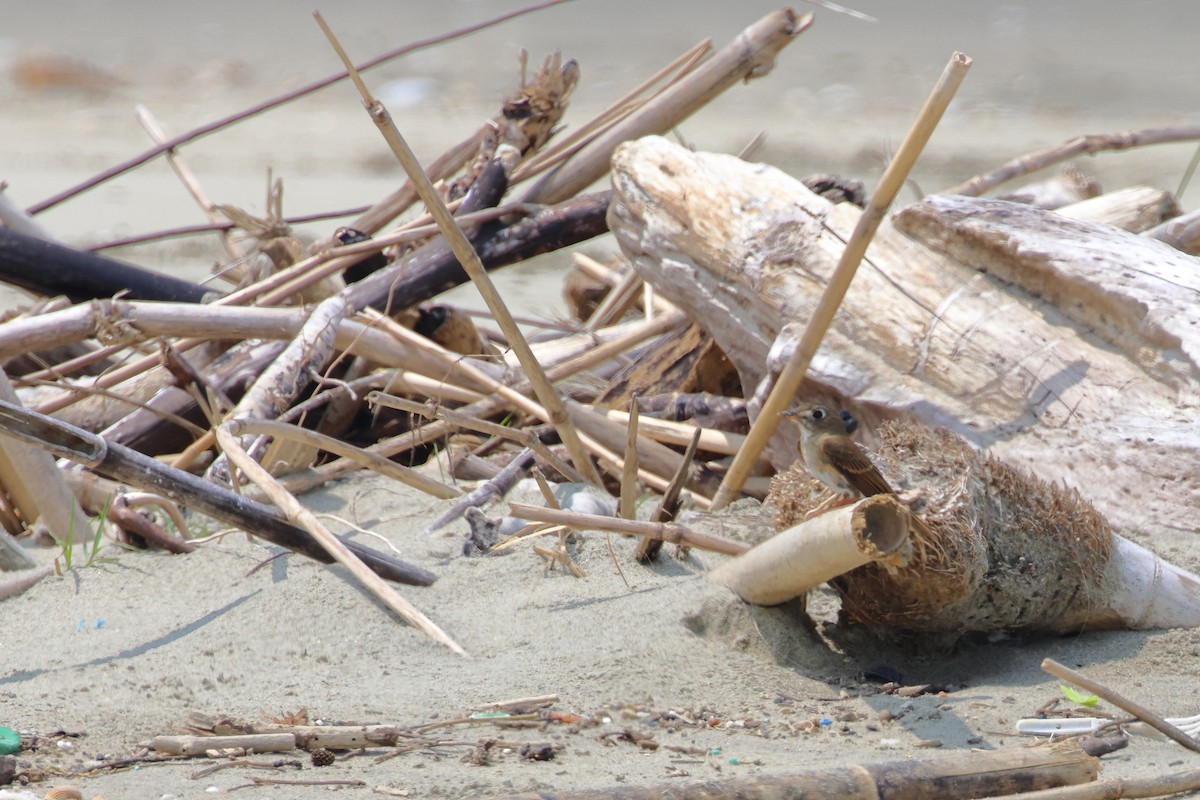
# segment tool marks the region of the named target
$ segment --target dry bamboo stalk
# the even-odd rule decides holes
[[[592,330],[619,321],[638,299],[638,291],[644,283],[637,271],[629,270],[610,290],[586,322],[585,329]]]
[[[668,331],[687,321],[682,312],[674,312],[674,318],[661,317],[618,341],[609,342],[596,348],[593,353],[553,367],[549,374],[552,380],[561,380],[599,361],[607,360],[648,338]],[[366,450],[386,457],[435,441],[451,432],[453,427],[443,421],[437,421],[371,446]],[[303,475],[288,476],[283,482],[292,492],[302,493],[331,480],[337,479],[358,468],[355,463],[345,459],[338,459]],[[458,411],[478,417],[488,417],[510,406],[508,398],[499,394],[492,394]],[[641,480],[657,480],[654,476],[640,475]],[[665,489],[665,482],[660,482],[660,487]]]
[[[656,523],[546,508],[517,503],[509,503],[510,516],[529,520],[569,526],[573,528],[616,532],[626,536],[648,537],[696,548],[731,555],[739,555],[751,548],[748,544],[716,535],[692,530],[678,523]]]
[[[551,204],[575,195],[607,172],[612,153],[620,143],[646,135],[666,133],[724,91],[739,82],[766,74],[770,69],[778,52],[811,24],[813,14],[798,15],[789,8],[769,14],[743,31],[735,39],[649,104],[626,117],[623,121],[589,143],[587,147],[538,181],[523,197],[526,201]]]
[[[343,49],[318,12],[315,17],[345,65],[361,95],[366,109],[406,171],[430,213],[438,224],[460,264],[480,292],[512,348],[517,354],[536,394],[549,415],[549,421],[557,430],[572,460],[590,484],[602,485],[602,481],[574,428],[570,425],[561,398],[541,367],[471,244],[447,208],[384,106],[372,96]]]
[[[1109,150],[1124,150],[1134,147],[1177,142],[1200,140],[1200,124],[1175,127],[1147,129],[1110,134],[1102,134],[1078,136],[1052,148],[1024,155],[1008,162],[996,170],[976,177],[945,190],[941,194],[976,196],[1000,184],[1077,156]]]
[[[667,444],[686,446],[697,428],[691,422],[682,422],[647,416],[640,419],[640,430],[642,435]],[[735,455],[743,445],[746,436],[710,428],[700,428],[701,433],[700,446],[701,450],[722,455]],[[596,407],[595,411],[611,420],[629,425],[630,414],[618,409]],[[768,463],[764,458],[761,463]]]
[[[701,431],[697,427],[672,478],[650,518],[652,522],[674,522],[680,509],[680,498],[696,454]],[[661,549],[661,540],[647,538],[638,544],[634,557],[637,562],[645,563],[655,559]]]
[[[431,419],[442,419],[456,426],[473,430],[519,443],[530,449],[570,480],[582,482],[582,478],[574,468],[562,461],[532,432],[508,427],[442,407],[435,407],[376,391],[369,394],[366,398],[367,402],[422,415]]]
[[[627,438],[624,458],[625,468],[622,474],[620,493],[619,516],[625,519],[634,519],[636,515],[636,506],[638,459],[637,443],[639,432],[639,419],[637,405],[637,398],[636,394],[631,397],[630,404],[630,409],[627,420]]]
[[[236,437],[222,426],[216,429],[217,440],[229,460],[252,481],[270,496],[272,500],[292,521],[306,529],[327,552],[350,572],[352,576],[382,602],[410,624],[460,655],[466,655],[465,651],[440,628],[367,567],[322,525],[320,521],[243,450]]]
[[[366,467],[413,488],[441,499],[452,499],[463,495],[460,490],[437,481],[417,471],[329,436],[282,422],[249,418],[229,420],[224,425],[234,436],[261,435],[294,440],[331,453],[354,460]]]
[[[756,461],[779,424],[780,416],[794,400],[808,367],[835,315],[874,234],[972,63],[964,53],[956,52],[952,56],[937,84],[919,113],[911,129],[885,172],[846,245],[838,264],[801,338],[761,408],[744,445],[735,457],[713,501],[713,508],[720,509],[735,499]]]
[[[27,526],[43,525],[58,542],[78,541],[87,536],[87,516],[66,484],[53,458],[39,448],[18,442],[5,442],[0,451],[0,485],[20,512]],[[21,405],[16,393],[6,374],[0,368],[0,399],[16,405]],[[32,563],[19,563],[24,568],[36,566]]]
[[[1200,741],[1187,734],[1152,711],[1078,672],[1048,658],[1040,664],[1043,671],[1083,689],[1101,698],[1149,725],[1184,747],[1195,752],[1200,752]]]

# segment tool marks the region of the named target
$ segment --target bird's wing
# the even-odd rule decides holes
[[[893,493],[892,489],[865,452],[854,442],[844,437],[824,437],[820,447],[830,461],[846,479],[854,489],[864,496]]]

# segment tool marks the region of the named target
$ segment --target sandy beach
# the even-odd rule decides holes
[[[1053,657],[1168,715],[1192,715],[1191,687],[1200,669],[1200,634],[1187,630],[970,640],[951,651],[922,652],[828,638],[838,599],[823,588],[808,601],[815,631],[796,607],[751,608],[703,576],[725,557],[694,552],[647,567],[632,564],[630,541],[580,533],[570,549],[586,578],[552,570],[529,548],[481,559],[461,556],[464,522],[424,539],[416,535],[443,505],[382,478],[359,474],[302,497],[332,528],[434,571],[434,586],[400,590],[469,653],[461,658],[398,620],[338,567],[324,566],[234,532],[186,556],[120,552],[114,562],[70,571],[0,603],[0,725],[39,736],[41,749],[21,757],[43,770],[83,771],[97,760],[132,756],[154,736],[178,732],[193,712],[261,721],[306,709],[309,721],[395,724],[412,746],[388,760],[382,748],[317,769],[295,752],[279,756],[300,764],[269,772],[240,767],[203,774],[204,759],[48,780],[25,788],[37,797],[60,782],[81,786],[83,797],[138,800],[220,794],[288,800],[330,791],[421,797],[462,797],[715,779],[1018,746],[1013,724],[1061,694],[1039,663]],[[767,139],[754,158],[796,175],[837,172],[873,186],[953,50],[965,51],[976,64],[914,172],[906,202],[1076,135],[1200,122],[1193,39],[1200,26],[1200,4],[1187,0],[1132,5],[1082,0],[1041,4],[863,0],[853,6],[880,19],[872,24],[817,8],[815,25],[784,51],[771,74],[731,91],[677,130],[696,150],[737,151],[761,131]],[[0,176],[12,201],[28,207],[149,147],[132,109],[141,103],[176,135],[329,74],[339,66],[305,7],[286,2],[177,4],[68,1],[49,5],[0,0]],[[516,83],[519,47],[536,63],[554,48],[580,61],[583,77],[567,120],[576,125],[705,36],[720,45],[774,7],[763,3],[654,4],[577,0],[411,56],[366,73],[422,159],[432,158],[476,127]],[[210,198],[263,214],[268,172],[284,180],[286,214],[303,214],[370,204],[395,189],[402,175],[348,83],[343,83],[183,148]],[[37,215],[51,234],[77,247],[204,220],[166,164],[156,161]],[[516,8],[498,0],[387,3],[363,0],[320,9],[352,55],[359,59]],[[1176,190],[1196,147],[1184,144],[1098,155],[1075,162],[1109,189],[1141,184]],[[498,274],[502,290],[530,314],[565,315],[558,287],[570,256],[561,252]],[[110,252],[111,256],[199,280],[223,254],[210,236]],[[1153,775],[1192,764],[1179,745],[1135,737],[1129,748],[1104,757],[1104,775]],[[13,70],[35,54],[83,62],[104,78],[104,86],[32,85]],[[1122,531],[1180,567],[1200,572],[1200,543],[1191,529]],[[469,716],[491,702],[550,695],[553,716],[525,724]],[[883,693],[863,672],[894,669],[905,685],[934,684],[941,690],[911,698]],[[257,777],[357,782],[331,786],[250,786]],[[550,761],[521,758],[521,744],[552,745]],[[340,221],[300,225],[300,235],[315,241]],[[1195,181],[1177,200],[1186,211],[1200,203]],[[456,289],[453,302],[481,307],[477,292]],[[614,248],[603,238],[581,246],[592,253]]]

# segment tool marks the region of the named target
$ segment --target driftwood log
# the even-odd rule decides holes
[[[884,222],[809,372],[807,390],[835,397],[871,430],[884,418],[906,416],[949,429],[1044,478],[1074,486],[1120,530],[1193,530],[1200,497],[1200,443],[1195,434],[1200,398],[1200,262],[1155,240],[1011,202],[932,196]],[[643,277],[707,328],[738,370],[747,398],[767,375],[768,351],[787,323],[807,320],[861,212],[849,203],[833,205],[779,170],[726,156],[690,152],[659,137],[649,137],[620,147],[613,159],[613,198],[608,221],[623,251]],[[782,425],[767,453],[778,470],[795,461],[795,432]]]

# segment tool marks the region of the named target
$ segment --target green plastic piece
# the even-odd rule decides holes
[[[0,726],[0,755],[8,755],[18,752],[21,748],[21,740],[18,732],[10,728]]]

